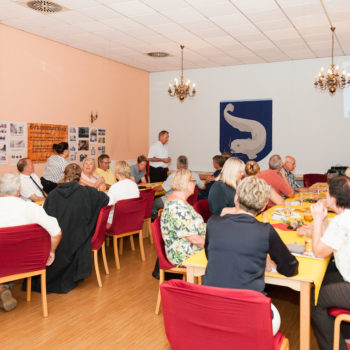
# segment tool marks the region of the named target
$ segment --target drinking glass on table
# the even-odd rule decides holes
[[[311,215],[311,211],[310,209],[306,209],[304,213],[304,222],[307,224],[311,224],[313,220],[312,213]]]
[[[299,192],[297,195],[297,199],[298,199],[300,205],[302,206],[304,203],[304,196],[303,192]]]
[[[292,213],[292,208],[290,206],[286,205],[285,205],[283,209],[283,213],[286,219],[289,219]]]
[[[306,255],[312,255],[312,237],[311,237],[307,235],[304,236],[305,242],[305,251]]]

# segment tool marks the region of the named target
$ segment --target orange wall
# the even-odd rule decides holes
[[[107,128],[106,151],[113,159],[132,159],[143,153],[147,155],[149,142],[149,73],[91,54],[0,24],[0,120],[63,124],[79,126],[90,126],[90,113],[98,112],[99,118],[92,126]],[[15,167],[10,165],[0,165],[0,172],[9,171],[14,171]],[[41,174],[44,165],[39,164],[35,166],[37,174]]]

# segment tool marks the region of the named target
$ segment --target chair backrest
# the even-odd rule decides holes
[[[210,209],[209,207],[209,203],[207,199],[203,199],[196,202],[193,207],[202,217],[205,223],[207,222],[211,215]]]
[[[155,190],[153,189],[147,189],[145,190],[141,190],[140,193],[141,198],[143,198],[146,200],[145,215],[145,219],[151,217],[152,209],[154,200]]]
[[[307,187],[308,187],[318,182],[327,182],[328,180],[328,178],[326,174],[315,174],[312,173],[308,174],[304,174],[303,176],[304,186]]]
[[[160,223],[160,215],[151,225],[153,239],[159,261],[159,268],[162,269],[170,269],[175,267],[175,266],[171,264],[168,260],[166,256],[165,249],[165,245],[164,241],[162,237]]]
[[[98,250],[101,246],[103,243],[105,239],[106,230],[106,226],[110,210],[111,210],[111,206],[104,206],[106,207],[102,207],[98,216],[94,235],[93,236],[91,242],[93,251],[94,250]]]
[[[189,197],[188,197],[187,201],[189,204],[193,206],[197,201],[199,190],[200,189],[196,186],[195,185],[194,193]]]
[[[115,235],[131,232],[142,230],[145,213],[146,200],[140,197],[139,198],[135,198],[123,200],[118,201],[115,205],[114,209],[114,213],[112,225],[108,233]]]
[[[171,280],[160,285],[164,321],[166,334],[172,350],[210,350],[214,349],[227,350],[237,349],[252,350],[274,349],[274,340],[272,329],[271,300],[259,292],[248,290],[230,289],[204,286],[194,284],[179,280]]]
[[[50,250],[51,241],[50,236],[46,230],[37,224],[30,224],[32,225],[14,226],[15,227],[0,228],[0,277],[40,270],[45,269]]]

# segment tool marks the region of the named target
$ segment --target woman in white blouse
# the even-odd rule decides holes
[[[106,187],[105,182],[103,177],[96,174],[95,169],[96,171],[96,165],[94,159],[90,158],[86,158],[83,160],[82,167],[82,171],[81,175],[80,182],[81,185],[93,187],[101,191],[105,191]]]
[[[334,318],[328,314],[328,308],[334,307],[339,308],[350,309],[350,198],[350,179],[345,176],[337,176],[329,180],[329,190],[327,197],[326,206],[323,202],[319,202],[311,206],[311,210],[314,220],[314,228],[312,236],[313,253],[318,257],[325,258],[333,253],[334,257],[334,263],[331,259],[321,286],[316,308],[311,300],[311,316],[314,328],[321,350],[333,349],[333,340]],[[341,327],[339,349],[346,350],[347,347],[344,339],[350,339],[350,331],[349,327]],[[337,215],[328,225],[327,207],[335,212]]]
[[[65,167],[68,165],[67,159],[69,155],[68,142],[62,142],[57,144],[53,144],[53,148],[54,154],[49,157],[46,162],[44,172],[41,178],[41,182],[44,190],[47,194],[57,187],[57,184],[63,180]]]

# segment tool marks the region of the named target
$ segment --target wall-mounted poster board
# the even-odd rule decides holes
[[[52,154],[52,148],[53,144],[68,141],[68,126],[66,125],[45,124],[33,123],[28,123],[27,129],[28,137],[28,157],[34,162],[46,162],[47,158]]]

